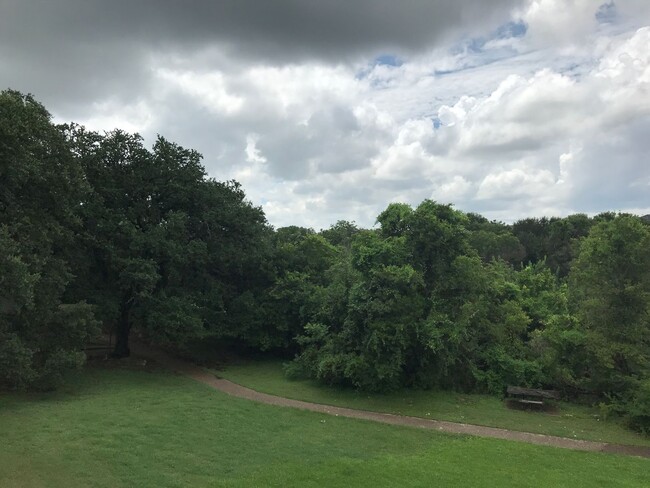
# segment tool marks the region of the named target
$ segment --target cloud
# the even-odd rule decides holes
[[[202,100],[203,104],[207,109],[219,114],[231,115],[240,111],[245,101],[243,97],[229,93],[223,73],[216,71],[205,73],[198,73],[190,71],[179,72],[164,68],[156,70],[155,75],[168,84],[169,88],[175,88],[194,98]]]
[[[443,202],[448,202],[461,201],[465,199],[473,189],[473,184],[462,176],[454,175],[451,179],[435,188],[431,196],[435,200]]]
[[[260,151],[257,147],[257,141],[259,136],[255,134],[249,134],[246,138],[246,145],[245,150],[246,158],[246,162],[253,163],[263,163],[267,162],[267,158],[262,155]]]
[[[527,170],[524,168],[514,168],[512,169],[488,174],[479,185],[476,195],[476,199],[481,200],[492,199],[518,199],[522,197],[533,195],[540,195],[552,189],[556,182],[553,173],[547,170]]]
[[[108,3],[100,0],[79,0],[41,1],[4,0],[2,6],[4,17],[9,20],[3,24],[13,38],[37,43],[65,38],[69,43],[110,41],[121,39],[187,46],[193,48],[213,43],[220,44],[225,51],[252,58],[268,60],[340,59],[342,53],[372,52],[384,48],[420,50],[459,28],[466,29],[508,12],[517,2],[510,0],[495,0],[488,4],[478,0],[409,0],[406,5],[387,0],[359,0],[352,2],[333,0],[326,2],[316,0],[260,2],[256,0],[179,2],[174,0],[114,0]]]
[[[13,88],[33,92],[61,121],[76,120],[100,131],[117,127],[142,133],[148,142],[158,134],[202,153],[208,173],[217,179],[239,179],[253,203],[262,205],[272,224],[325,227],[342,218],[369,226],[390,201],[417,203],[427,197],[508,221],[525,216],[646,208],[650,171],[647,162],[650,117],[650,3],[644,0],[587,1],[531,0],[490,2],[361,0],[357,2],[303,0],[206,2],[62,0],[58,2],[0,0],[0,79]]]
[[[496,0],[490,4],[477,0],[410,0],[407,8],[391,0],[359,0],[354,2],[309,0],[261,2],[257,0],[193,1],[159,0],[113,0],[109,2],[98,0],[33,0],[1,0],[0,8],[0,79],[14,87],[35,93],[57,109],[73,112],[75,106],[107,97],[107,93],[128,103],[148,90],[154,58],[164,55],[193,60],[200,58],[204,69],[231,70],[254,63],[281,65],[314,61],[330,62],[349,61],[370,55],[377,56],[387,50],[410,52],[421,51],[457,32],[507,13],[516,0]]]
[[[466,182],[456,201],[473,208],[480,202],[488,203],[494,215],[503,215],[514,199],[526,213],[539,213],[539,209],[550,209],[565,214],[575,210],[596,212],[610,208],[643,207],[647,189],[644,184],[650,177],[646,156],[649,147],[647,138],[642,135],[650,126],[650,56],[646,48],[650,43],[650,27],[638,30],[628,37],[612,39],[593,69],[579,80],[545,68],[531,77],[509,76],[488,96],[481,98],[462,97],[454,106],[441,106],[437,115],[443,125],[430,140],[442,139],[441,149],[449,148],[450,162]],[[477,187],[474,197],[466,196],[469,187]],[[455,175],[441,187],[453,187]]]
[[[599,2],[592,0],[532,0],[521,12],[521,17],[528,27],[528,41],[534,44],[546,46],[550,43],[564,45],[579,42],[594,31],[598,23],[596,15],[600,6]]]

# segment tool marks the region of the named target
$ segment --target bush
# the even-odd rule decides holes
[[[627,420],[630,427],[647,435],[650,435],[650,378],[641,381],[638,388],[632,398],[625,406]]]

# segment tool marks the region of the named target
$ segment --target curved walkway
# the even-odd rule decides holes
[[[164,352],[151,350],[139,345],[134,345],[131,349],[140,356],[151,359],[179,373],[233,396],[272,405],[302,409],[325,414],[367,420],[388,424],[415,427],[451,433],[518,441],[533,444],[586,451],[614,453],[650,458],[650,447],[620,445],[601,442],[580,440],[541,434],[530,433],[470,424],[459,423],[368,411],[326,405],[285,398],[259,392],[224,379],[218,378],[212,373],[196,365],[170,356]]]

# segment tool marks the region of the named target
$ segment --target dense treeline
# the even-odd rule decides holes
[[[0,338],[0,382],[6,386],[46,386],[56,384],[65,369],[83,363],[83,346],[101,331],[116,334],[115,356],[128,356],[131,331],[152,342],[187,350],[219,340],[259,350],[273,350],[294,358],[287,365],[287,374],[374,391],[432,387],[501,393],[508,384],[559,389],[568,397],[585,396],[611,411],[625,415],[635,428],[650,430],[650,224],[635,216],[607,213],[591,218],[581,214],[560,218],[523,219],[510,226],[428,200],[415,207],[392,203],[378,217],[375,229],[362,229],[345,220],[320,233],[300,227],[270,228],[261,209],[249,204],[237,182],[221,183],[207,177],[199,154],[159,138],[150,151],[139,137],[118,131],[100,135],[75,125],[55,126],[44,108],[29,96],[8,90],[0,95]]]
[[[253,299],[269,286],[270,275],[258,272],[271,254],[271,231],[261,210],[251,205],[236,182],[221,183],[208,178],[197,153],[158,138],[151,151],[145,148],[140,137],[117,131],[100,135],[75,125],[55,126],[46,110],[32,98],[10,90],[0,94],[0,359],[0,383],[12,386],[55,386],[64,370],[84,362],[83,346],[103,330],[116,336],[115,356],[129,356],[129,335],[134,324],[141,334],[160,343],[182,347],[185,343],[209,337],[245,337],[252,345],[265,345],[272,336],[261,322]]]

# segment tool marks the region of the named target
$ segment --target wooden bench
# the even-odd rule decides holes
[[[517,402],[524,405],[544,406],[544,400],[553,399],[559,399],[560,395],[557,391],[551,390],[534,389],[511,386],[507,386],[507,394],[510,400]]]

